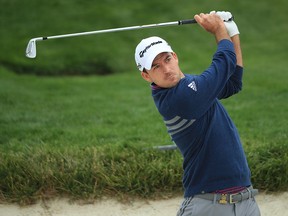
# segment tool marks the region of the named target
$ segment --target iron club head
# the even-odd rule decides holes
[[[35,58],[36,56],[36,41],[35,39],[31,39],[28,44],[26,50],[26,56],[29,58]]]
[[[26,51],[26,56],[29,58],[35,58],[36,56],[36,41],[38,40],[42,40],[42,38],[34,38],[30,40],[27,46]]]

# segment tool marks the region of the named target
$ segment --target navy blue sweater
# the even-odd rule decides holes
[[[186,75],[175,87],[167,89],[160,88],[152,84],[152,95],[156,106],[163,118],[172,139],[176,144],[180,150],[184,158],[183,165],[184,172],[183,179],[183,185],[185,190],[184,197],[190,197],[196,194],[211,192],[236,186],[246,186],[251,185],[250,178],[250,172],[237,129],[219,100],[230,96],[240,91],[242,87],[242,80],[243,68],[236,65],[236,56],[234,50],[233,43],[228,40],[223,40],[218,43],[218,47],[213,57],[212,63],[209,68],[199,75]]]

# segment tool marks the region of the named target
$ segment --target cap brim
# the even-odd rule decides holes
[[[172,52],[174,51],[170,48],[166,46],[162,48],[157,47],[159,48],[153,52],[153,53],[149,55],[149,59],[148,57],[147,60],[144,65],[144,68],[148,70],[151,70],[152,66],[152,64],[157,55],[161,54],[160,53],[168,52]]]

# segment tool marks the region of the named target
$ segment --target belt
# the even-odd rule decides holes
[[[233,194],[222,194],[210,193],[200,194],[193,196],[195,197],[207,200],[216,201],[221,204],[232,204],[255,197],[258,193],[258,190],[250,187],[241,192]]]

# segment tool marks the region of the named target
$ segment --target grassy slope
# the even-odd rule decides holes
[[[0,62],[10,63],[19,70],[23,69],[27,72],[35,71],[56,74],[61,70],[72,73],[76,70],[88,70],[92,74],[94,64],[115,71],[130,71],[135,69],[133,60],[134,46],[144,37],[156,34],[167,39],[180,54],[185,69],[191,70],[191,66],[185,62],[191,61],[190,55],[193,57],[193,70],[201,70],[209,63],[211,51],[215,41],[196,26],[169,27],[107,34],[81,37],[52,40],[38,43],[38,59],[31,60],[24,57],[24,52],[29,39],[36,37],[70,33],[144,24],[157,23],[192,18],[195,13],[214,10],[232,10],[242,33],[244,51],[248,51],[255,54],[265,55],[267,50],[275,52],[273,38],[279,41],[284,39],[285,7],[287,3],[283,0],[276,4],[271,4],[268,0],[255,3],[247,0],[233,3],[227,0],[216,1],[190,1],[186,0],[176,4],[175,1],[169,0],[164,2],[159,0],[142,2],[129,0],[125,1],[114,0],[104,1],[58,1],[54,0],[46,1],[31,0],[27,2],[16,0],[0,0],[5,7],[0,8],[1,23],[0,45],[2,50],[0,54]],[[284,47],[280,46],[280,51],[284,52]]]
[[[4,67],[0,67],[0,114],[1,184],[1,194],[13,199],[34,196],[52,188],[60,193],[83,194],[80,192],[94,193],[89,184],[95,180],[104,183],[103,190],[124,192],[128,190],[132,193],[145,196],[158,190],[169,192],[180,185],[181,168],[174,172],[176,179],[171,180],[175,166],[166,163],[168,156],[146,157],[137,151],[147,146],[171,144],[165,128],[152,102],[148,85],[141,80],[134,66],[133,55],[135,44],[143,37],[156,34],[168,39],[179,56],[182,69],[186,72],[200,73],[209,63],[215,47],[214,39],[197,26],[188,26],[139,31],[125,33],[41,42],[38,46],[39,57],[35,60],[26,59],[23,54],[28,40],[33,36],[65,33],[167,21],[189,18],[196,12],[209,11],[216,8],[231,10],[234,14],[240,30],[245,64],[244,89],[242,93],[224,102],[239,130],[246,149],[256,186],[271,189],[276,188],[280,189],[287,186],[287,91],[286,55],[287,51],[285,20],[284,16],[287,3],[282,0],[279,4],[272,4],[267,1],[256,3],[248,1],[235,2],[225,1],[189,1],[170,7],[175,1],[141,3],[133,1],[82,2],[78,1],[30,1],[26,3],[19,1],[1,1],[6,7],[1,7],[0,62],[22,69],[24,65],[32,70],[39,68],[44,71],[72,70],[88,62],[98,62],[99,56],[110,57],[106,63],[115,71],[132,71],[113,76],[95,77],[54,77],[17,76]],[[59,171],[58,162],[61,168],[63,158],[67,158],[68,167],[76,169],[75,175],[51,176],[60,180],[54,182],[39,171],[48,172],[55,165],[54,169]],[[100,149],[109,146],[104,151],[108,156],[106,168],[99,177],[94,168],[89,166],[91,158],[105,162]],[[131,174],[136,170],[142,170],[143,175],[152,177],[146,180]],[[132,146],[136,147],[136,154],[122,149]],[[120,162],[126,158],[130,158],[131,167]],[[176,152],[170,162],[180,163]],[[73,185],[76,180],[84,183],[87,187]],[[161,167],[162,179],[153,167]],[[114,173],[119,179],[108,178],[108,173]],[[86,176],[82,173],[81,169],[96,176]],[[136,166],[136,164],[151,164],[146,167]],[[30,179],[34,179],[35,185],[29,184]],[[115,166],[115,157],[121,158]],[[160,188],[164,181],[167,188]],[[28,171],[17,175],[22,169]],[[145,185],[136,182],[142,179]],[[127,172],[133,176],[127,179]],[[153,4],[162,4],[154,8]],[[19,7],[23,10],[12,10]],[[112,184],[106,186],[105,181]]]
[[[149,89],[142,81],[136,72],[134,75],[129,74],[104,77],[87,77],[45,78],[29,76],[11,76],[1,81],[1,108],[3,108],[2,119],[1,143],[5,144],[11,143],[19,141],[29,144],[47,143],[59,146],[90,145],[115,144],[132,143],[136,140],[141,143],[150,143],[153,145],[151,137],[143,133],[155,130],[155,134],[163,134],[164,130],[161,120],[156,112],[151,100]],[[157,141],[165,143],[164,138],[158,137]],[[4,77],[8,74],[1,72]]]

